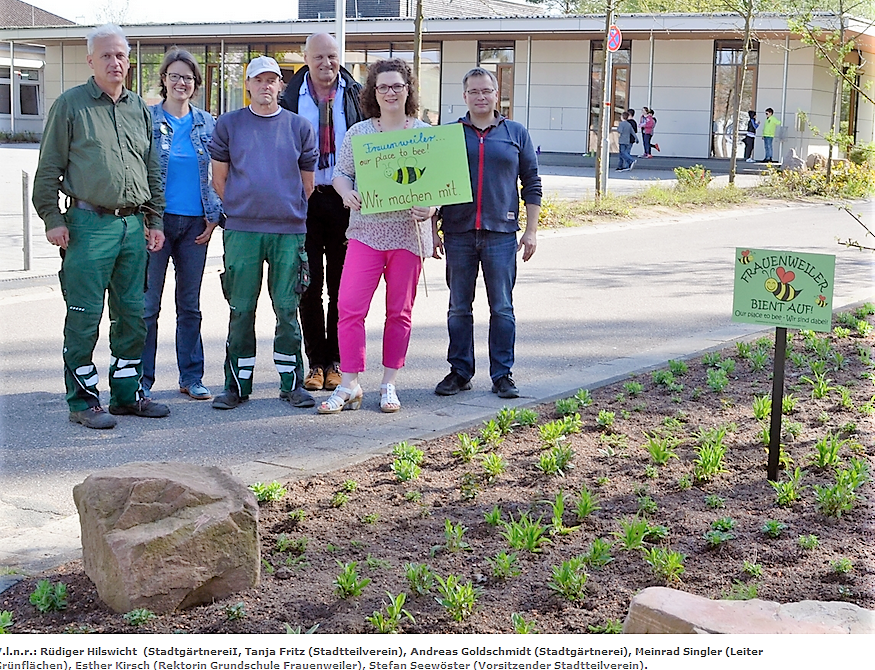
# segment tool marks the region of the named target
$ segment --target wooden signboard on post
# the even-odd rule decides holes
[[[776,326],[770,434],[768,462],[768,479],[776,482],[779,461],[784,373],[788,327],[829,332],[832,324],[832,306],[835,266],[835,256],[829,255],[745,248],[737,248],[735,256],[735,276],[732,320],[737,322]]]

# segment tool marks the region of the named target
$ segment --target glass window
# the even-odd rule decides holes
[[[19,75],[22,81],[39,81],[39,70],[35,69],[23,69],[19,71]]]
[[[497,43],[479,42],[479,51],[478,62],[481,67],[494,73],[498,81],[499,95],[499,113],[508,118],[512,118],[513,100],[514,65],[514,43]]]
[[[7,66],[0,66],[0,79],[11,79],[11,68]]]
[[[8,83],[0,83],[0,114],[11,114],[11,85]]]
[[[39,115],[39,86],[27,84],[19,86],[20,104],[20,111],[22,115]]]
[[[611,120],[611,128],[617,128],[628,103],[631,56],[631,41],[625,40],[621,45],[620,50],[613,52],[611,64],[611,84],[612,98],[611,102],[613,113]],[[588,151],[598,151],[597,138],[601,115],[601,108],[604,95],[602,64],[604,55],[603,48],[603,41],[596,40],[591,42],[590,79],[590,126]]]
[[[743,40],[717,40],[715,44],[711,156],[720,157],[730,157],[734,129],[743,134],[746,130],[747,110],[756,109],[756,90],[759,42],[753,42],[748,58],[747,70],[743,73],[742,69],[743,51]],[[736,120],[736,95],[740,90],[742,118]],[[744,146],[739,137],[736,156],[743,156]]]

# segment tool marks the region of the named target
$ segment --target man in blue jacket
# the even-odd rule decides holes
[[[512,297],[516,276],[516,253],[522,249],[524,261],[528,261],[536,251],[536,235],[542,192],[535,149],[525,127],[498,114],[496,110],[499,94],[497,80],[491,72],[478,67],[469,71],[462,79],[464,98],[470,112],[458,121],[464,128],[473,196],[473,203],[444,206],[441,211],[447,282],[450,292],[448,319],[450,373],[434,388],[437,395],[451,395],[473,388],[470,381],[475,371],[473,332],[473,305],[477,276],[482,266],[490,310],[489,335],[490,374],[493,392],[504,398],[516,398],[520,395],[511,374],[514,361],[515,325]],[[526,206],[526,227],[518,242],[520,196]]]

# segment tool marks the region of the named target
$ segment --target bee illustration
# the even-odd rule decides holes
[[[745,250],[741,254],[741,258],[737,259],[742,264],[749,264],[753,261],[754,257],[751,255],[749,250]]]
[[[785,271],[783,267],[778,267],[776,270],[777,279],[770,277],[765,281],[765,289],[772,294],[779,300],[783,302],[790,302],[803,292],[792,287],[791,283],[795,278],[795,273],[791,271]]]
[[[412,184],[421,178],[426,170],[426,168],[417,168],[414,159],[410,165],[402,165],[400,161],[397,169],[387,171],[385,176],[399,184]]]
[[[818,295],[818,297],[816,300],[816,305],[819,307],[825,307],[827,303],[826,302],[826,297],[822,295]]]

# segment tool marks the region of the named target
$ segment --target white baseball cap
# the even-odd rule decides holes
[[[276,60],[267,56],[259,56],[251,60],[247,68],[247,78],[253,78],[265,72],[271,72],[277,74],[282,80],[282,73]]]

